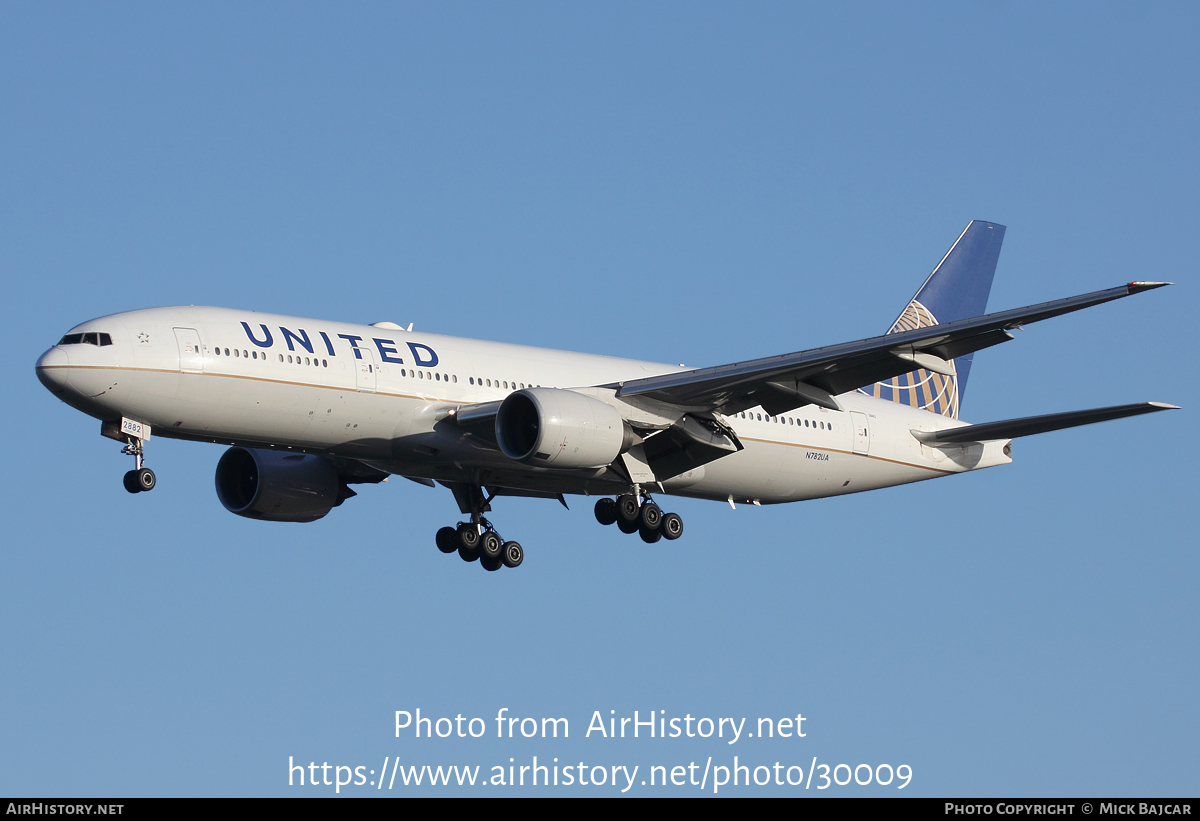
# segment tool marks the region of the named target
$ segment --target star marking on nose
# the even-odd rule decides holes
[[[149,334],[145,332],[141,332],[138,336],[138,339],[141,344],[148,344],[150,339]]]

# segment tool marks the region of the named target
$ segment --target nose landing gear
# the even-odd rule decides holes
[[[144,465],[143,439],[130,436],[121,453],[127,455],[133,455],[135,459],[135,469],[128,471],[123,478],[123,483],[126,490],[131,493],[135,493],[152,490],[156,485],[156,478],[154,472]]]

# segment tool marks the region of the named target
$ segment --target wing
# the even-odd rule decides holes
[[[687,412],[731,414],[758,405],[774,416],[808,404],[840,410],[836,395],[922,368],[938,373],[953,373],[950,360],[1012,339],[1011,329],[1170,284],[1163,282],[1134,282],[1114,288],[1025,307],[848,343],[744,362],[638,379],[610,385],[623,398],[643,397],[676,406]]]

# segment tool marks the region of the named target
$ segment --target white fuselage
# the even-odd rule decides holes
[[[126,417],[152,426],[153,435],[248,446],[281,448],[357,459],[387,472],[415,478],[494,484],[543,492],[605,495],[626,489],[607,469],[560,471],[519,464],[461,429],[446,414],[454,407],[500,400],[515,390],[535,386],[580,389],[619,405],[613,393],[594,387],[687,369],[677,366],[359,325],[207,307],[176,307],[132,311],[85,322],[70,333],[109,333],[112,345],[71,344],[52,347],[38,362],[38,375],[63,401],[103,421]],[[911,482],[1009,462],[1004,441],[949,448],[928,448],[911,435],[912,430],[937,430],[963,424],[955,419],[856,393],[838,396],[843,412],[809,406],[772,418],[758,408],[726,418],[746,448],[661,483],[664,493],[741,502],[778,503],[831,496]]]

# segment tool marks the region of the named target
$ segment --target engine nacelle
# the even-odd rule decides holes
[[[539,466],[559,468],[593,468],[606,467],[633,443],[633,433],[615,408],[601,401],[571,390],[548,388],[531,388],[512,393],[502,403],[496,415],[496,437],[501,451],[511,459]]]
[[[218,498],[226,509],[240,516],[267,521],[310,522],[323,517],[344,499],[342,479],[332,464],[321,456],[252,448],[232,447],[219,459],[215,479]]]

